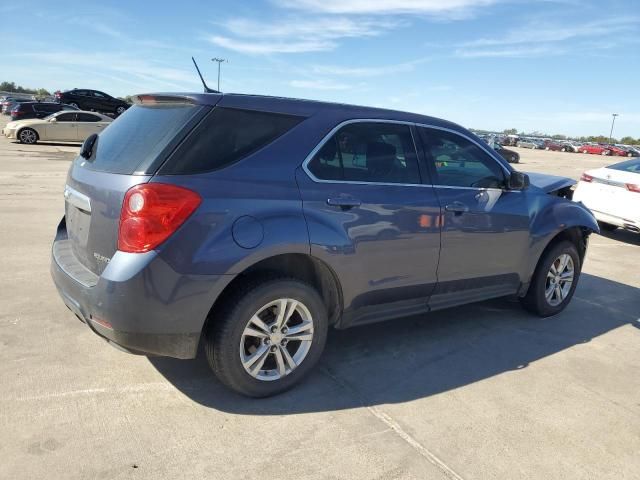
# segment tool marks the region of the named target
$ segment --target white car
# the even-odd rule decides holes
[[[93,133],[99,133],[114,120],[99,113],[84,111],[67,111],[58,112],[42,119],[32,119],[9,122],[3,130],[3,134],[9,138],[16,139],[25,144],[33,144],[39,141],[49,141],[82,142]]]
[[[603,230],[613,230],[620,227],[633,232],[640,233],[640,158],[636,158],[605,167],[587,171],[581,177],[573,196],[573,200],[581,202],[592,211]]]

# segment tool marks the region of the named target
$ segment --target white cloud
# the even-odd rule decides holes
[[[524,47],[490,48],[468,49],[456,49],[454,53],[456,57],[465,58],[486,58],[490,57],[515,58],[527,58],[562,54],[567,53],[565,49],[555,47],[548,45],[533,47]]]
[[[620,35],[637,29],[640,18],[632,16],[615,16],[586,22],[576,22],[572,24],[536,21],[531,22],[508,30],[506,34],[499,36],[482,38],[467,42],[460,43],[455,51],[456,56],[466,58],[491,57],[531,57],[563,54],[572,49],[583,47],[587,49],[600,48],[613,48],[621,41],[627,41]]]
[[[383,64],[376,66],[355,67],[335,65],[311,65],[311,73],[322,75],[329,75],[345,77],[369,77],[386,76],[398,73],[404,73],[414,71],[416,66],[431,60],[428,58],[423,58],[412,61],[395,64]]]
[[[273,0],[276,4],[288,8],[305,10],[322,13],[335,14],[448,14],[490,5],[497,3],[497,0]]]
[[[89,54],[70,51],[58,51],[53,53],[24,52],[19,55],[24,58],[30,58],[40,63],[76,69],[105,77],[119,75],[125,77],[130,85],[138,85],[139,89],[146,91],[157,88],[168,88],[183,89],[188,86],[192,86],[199,83],[192,71],[173,68],[160,63],[141,60],[136,55],[130,56],[123,54],[103,53],[97,52]],[[68,87],[76,87],[75,84]]]
[[[319,41],[315,40],[306,40],[280,41],[273,42],[240,40],[230,37],[213,35],[206,38],[210,43],[237,52],[249,54],[297,53],[321,51],[330,50],[336,47],[335,42],[324,40]]]
[[[219,24],[228,34],[218,34],[205,37],[212,44],[234,51],[250,54],[293,53],[328,51],[337,48],[339,39],[378,36],[402,22],[383,19],[364,19],[354,20],[344,17],[321,17],[310,20],[298,17],[287,17],[286,19],[275,22],[238,18],[228,20]]]
[[[290,86],[296,88],[318,90],[345,90],[353,88],[353,86],[346,84],[322,79],[324,80],[294,80],[288,83]]]

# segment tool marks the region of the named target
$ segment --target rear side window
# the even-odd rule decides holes
[[[148,165],[156,159],[189,121],[200,111],[202,107],[185,104],[173,105],[134,105],[100,133],[90,161],[86,162],[85,167],[93,170],[121,174],[131,174],[137,171],[140,165]]]
[[[78,113],[77,116],[77,121],[80,122],[97,122],[101,120],[101,118],[95,115],[90,114],[86,113]]]
[[[220,169],[230,165],[242,159],[261,148],[266,146],[301,122],[305,118],[297,116],[267,112],[216,107],[191,134],[160,172],[164,174],[190,174],[201,173]]]
[[[361,182],[418,184],[421,182],[415,149],[410,127],[406,125],[380,122],[360,122],[346,125],[327,141],[309,163],[308,168],[315,177],[322,180],[337,180]]]
[[[58,112],[62,109],[59,105],[49,104],[36,104],[38,105],[34,105],[34,109],[39,112],[52,113]]]

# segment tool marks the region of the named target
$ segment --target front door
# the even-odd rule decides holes
[[[521,281],[520,275],[527,261],[530,241],[529,218],[525,191],[509,191],[505,186],[509,170],[489,153],[488,149],[481,146],[465,136],[446,130],[419,127],[419,131],[442,210],[443,217],[440,261],[438,269],[438,285],[430,300],[430,307],[437,308],[516,293]]]
[[[77,136],[76,113],[72,112],[64,112],[55,116],[56,122],[49,122],[46,127],[47,140],[54,141],[77,141]]]
[[[311,254],[327,263],[337,274],[341,281],[345,309],[343,319],[346,324],[379,320],[404,312],[408,314],[425,310],[427,299],[435,286],[440,244],[440,208],[433,186],[422,182],[410,125],[379,122],[353,122],[343,126],[324,142],[305,167],[297,172],[311,243]]]

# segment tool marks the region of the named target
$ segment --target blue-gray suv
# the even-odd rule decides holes
[[[518,296],[526,309],[542,316],[555,315],[567,306],[576,288],[590,233],[599,231],[590,210],[571,200],[572,179],[518,172],[470,131],[448,121],[404,112],[310,101],[236,94],[156,94],[137,96],[135,104],[98,136],[89,137],[71,166],[65,186],[66,213],[58,227],[52,250],[52,276],[64,302],[88,327],[111,344],[130,352],[187,359],[195,357],[201,340],[212,369],[224,384],[245,395],[260,397],[279,393],[300,381],[319,360],[329,327],[344,328],[505,296]]]

